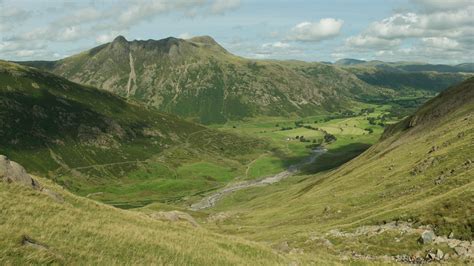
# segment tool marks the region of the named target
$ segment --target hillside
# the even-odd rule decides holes
[[[451,73],[456,73],[460,72],[473,73],[474,71],[474,63],[466,63],[454,65],[438,64],[433,64],[414,62],[386,62],[375,60],[369,61],[354,59],[347,58],[338,60],[333,64],[343,66],[374,67],[380,69],[382,69],[403,72],[428,72]]]
[[[388,128],[382,140],[356,158],[334,170],[316,175],[303,175],[275,185],[239,191],[221,201],[210,213],[217,219],[208,226],[217,231],[235,234],[251,239],[268,242],[281,251],[300,254],[305,263],[318,263],[317,257],[326,253],[338,256],[342,261],[361,261],[404,262],[417,263],[440,260],[447,260],[453,263],[472,263],[474,256],[473,238],[474,172],[472,160],[474,156],[474,78],[453,86],[425,104],[414,114],[403,121]],[[420,236],[426,231],[434,237],[419,242]]]
[[[391,95],[390,91],[368,85],[347,71],[323,64],[308,64],[309,68],[303,72],[288,66],[289,62],[251,60],[235,56],[228,52],[210,37],[206,36],[192,38],[187,40],[170,37],[162,40],[128,41],[120,35],[114,41],[73,56],[54,62],[21,62],[25,64],[40,67],[78,83],[90,85],[130,98],[144,102],[163,111],[194,119],[202,123],[217,123],[259,115],[280,116],[288,116],[294,114],[302,116],[341,109],[351,105],[352,101],[371,96]]]
[[[110,202],[139,202],[176,200],[184,196],[223,185],[237,175],[245,163],[253,159],[254,152],[265,146],[264,142],[248,137],[241,137],[212,130],[196,124],[181,120],[172,115],[161,113],[132,102],[128,102],[112,93],[76,84],[58,76],[32,68],[0,61],[0,148],[4,154],[23,165],[32,173],[47,177],[75,192],[84,195],[92,194],[93,198]],[[221,176],[222,171],[226,173],[225,178]]]
[[[0,181],[0,229],[2,233],[0,240],[0,265],[49,264],[90,264],[123,265],[127,264],[206,265],[248,265],[256,263],[260,265],[270,265],[287,264],[289,260],[262,245],[234,237],[219,235],[199,227],[195,227],[185,222],[156,220],[152,213],[146,214],[118,209],[73,195],[50,181],[39,177],[34,177],[43,187],[55,192],[55,198],[36,190],[19,184]]]

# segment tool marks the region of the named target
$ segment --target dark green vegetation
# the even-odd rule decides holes
[[[108,92],[82,86],[45,72],[11,63],[1,61],[0,66],[0,146],[2,153],[25,166],[32,173],[47,177],[81,195],[87,195],[114,204],[135,204],[142,205],[152,201],[175,201],[185,196],[221,186],[242,172],[243,165],[252,160],[266,144],[251,138],[226,134],[192,123],[181,120],[172,115],[164,114],[124,100]]]
[[[318,254],[327,253],[342,257],[357,254],[376,260],[403,254],[425,258],[426,253],[430,250],[440,249],[450,254],[454,263],[468,263],[473,261],[466,257],[453,257],[457,252],[443,243],[421,245],[417,240],[424,229],[416,230],[421,226],[430,226],[439,237],[451,234],[457,239],[471,241],[474,237],[474,182],[474,165],[472,161],[474,157],[474,77],[459,85],[450,88],[425,104],[411,116],[396,124],[389,126],[382,139],[358,157],[339,167],[328,172],[291,178],[277,185],[237,192],[220,202],[213,211],[225,217],[208,226],[218,231],[236,234],[252,239],[271,242],[276,248],[283,246],[285,251],[298,250],[306,262],[317,262]],[[402,224],[408,224],[411,229],[403,233]],[[395,221],[394,226],[385,228],[383,224]],[[335,229],[351,233],[346,235],[338,233]],[[372,225],[369,229],[361,226]]]
[[[54,62],[41,61],[21,63],[45,69],[75,82],[100,88],[122,96],[140,101],[166,112],[171,113],[206,124],[218,123],[263,115],[290,117],[296,115],[302,117],[324,113],[331,113],[346,108],[351,108],[359,102],[376,101],[390,101],[400,96],[420,97],[425,96],[432,96],[441,89],[465,79],[465,74],[455,73],[447,74],[435,72],[426,72],[421,68],[416,72],[399,72],[367,73],[371,68],[367,67],[360,71],[321,63],[309,63],[294,61],[274,61],[250,60],[232,55],[210,37],[204,36],[185,40],[170,37],[162,40],[128,41],[119,35],[113,42],[96,47],[88,51]]]

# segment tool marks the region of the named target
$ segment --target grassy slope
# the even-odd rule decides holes
[[[35,264],[100,264],[104,265],[125,264],[142,265],[146,264],[187,265],[240,265],[247,264],[271,265],[288,264],[287,260],[264,246],[233,237],[214,234],[202,228],[195,228],[186,224],[165,222],[154,220],[141,213],[121,210],[73,195],[47,180],[39,178],[39,182],[49,188],[58,191],[65,199],[65,203],[59,203],[45,195],[22,186],[0,182],[0,230],[2,234],[0,241],[0,265]],[[34,247],[22,244],[22,239],[25,235],[47,248]]]
[[[96,193],[94,198],[112,203],[136,202],[140,205],[150,201],[173,201],[185,196],[221,186],[245,171],[245,164],[253,159],[265,144],[255,139],[226,134],[192,123],[181,120],[174,116],[158,112],[124,100],[107,92],[79,85],[53,75],[35,69],[0,61],[0,101],[2,105],[0,112],[0,145],[2,152],[25,166],[30,172],[48,177],[82,195]],[[225,168],[226,178],[222,179],[220,173]]]
[[[474,75],[471,73],[461,73],[455,72],[451,73],[447,73],[432,71],[431,72],[419,70],[420,71],[410,72],[389,67],[357,66],[352,66],[350,67],[341,67],[344,69],[352,73],[365,82],[374,86],[378,86],[395,90],[399,95],[404,96],[418,97],[427,96],[431,96],[443,90],[447,87],[460,82]]]
[[[223,200],[213,212],[225,211],[231,213],[229,219],[209,226],[221,232],[243,235],[252,239],[277,243],[287,240],[291,247],[302,248],[310,261],[312,255],[328,248],[308,239],[313,235],[322,235],[334,228],[349,230],[367,224],[377,224],[392,220],[413,221],[417,224],[431,224],[438,235],[447,235],[452,231],[457,238],[466,239],[473,239],[474,187],[472,177],[474,173],[472,165],[465,163],[474,157],[474,147],[472,141],[474,137],[473,117],[474,105],[474,78],[456,87],[448,90],[426,104],[412,117],[388,129],[383,140],[358,157],[335,170],[310,176],[295,177],[277,185],[240,191]],[[415,243],[418,236],[410,236],[397,242],[393,241],[393,236],[382,235],[368,239],[332,239],[336,246],[328,251],[332,253],[355,251],[360,254],[379,255],[413,254],[418,250],[428,248]],[[405,129],[410,123],[412,127]],[[431,152],[433,146],[437,147]]]

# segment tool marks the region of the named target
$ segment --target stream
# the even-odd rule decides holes
[[[227,186],[210,195],[205,197],[198,202],[191,205],[189,209],[195,211],[205,209],[212,207],[220,200],[226,196],[236,191],[248,188],[255,187],[260,187],[265,186],[279,182],[299,172],[302,167],[306,165],[314,163],[318,157],[325,153],[327,150],[323,148],[318,148],[311,151],[311,156],[310,156],[301,162],[297,164],[289,166],[287,170],[271,176],[266,177],[262,179],[244,181],[236,183],[230,184]]]

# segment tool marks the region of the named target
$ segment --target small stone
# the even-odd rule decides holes
[[[439,259],[443,259],[444,255],[443,251],[439,249],[437,249],[436,257]]]
[[[432,260],[436,258],[436,254],[430,252],[430,253],[427,254],[427,258],[429,259],[433,259]]]
[[[421,235],[420,239],[418,240],[423,244],[428,244],[432,242],[436,236],[435,235],[433,231],[429,230],[425,230]]]
[[[454,232],[453,234],[452,230],[448,236],[449,239],[453,239],[454,237]]]

